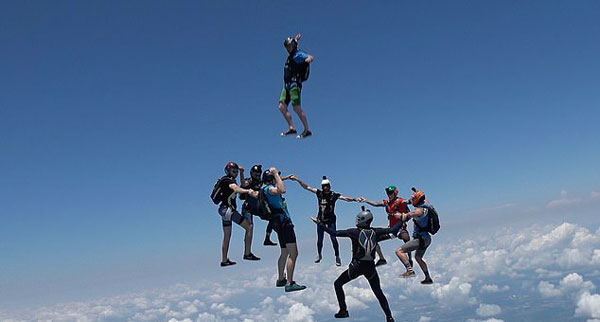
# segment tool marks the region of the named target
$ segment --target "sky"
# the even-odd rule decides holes
[[[437,237],[439,254],[462,238],[496,233],[505,227],[521,230],[526,224],[559,227],[566,221],[597,238],[600,181],[599,110],[600,3],[595,1],[411,2],[275,2],[261,1],[195,2],[7,1],[0,5],[1,76],[0,84],[0,310],[33,312],[39,307],[74,301],[95,301],[99,298],[209,280],[227,281],[227,272],[218,268],[222,235],[218,214],[208,195],[228,160],[249,168],[255,163],[277,167],[285,174],[295,174],[316,187],[324,174],[331,179],[333,189],[345,195],[381,199],[385,185],[396,184],[405,197],[413,185],[424,190],[440,212],[444,229]],[[302,102],[315,136],[303,141],[278,136],[286,126],[277,108],[285,57],[282,40],[299,32],[303,34],[299,47],[315,57],[310,78],[303,86]],[[316,212],[316,198],[291,182],[286,197],[300,239],[300,267],[309,268],[314,254],[314,228],[307,218]],[[249,266],[241,261],[242,230],[235,228],[230,257],[240,263],[234,270],[249,273],[274,268],[276,251],[260,247],[265,223],[256,224],[255,253],[264,260]],[[549,283],[557,287],[571,272],[598,286],[598,275],[566,265]],[[337,227],[350,227],[359,205],[339,202]],[[573,306],[571,317],[582,294],[570,294],[563,299]],[[445,270],[440,288],[452,284],[452,271]],[[382,209],[376,209],[376,225],[387,224]],[[205,311],[199,310],[181,318],[198,319]],[[593,248],[586,253],[591,263],[595,257]],[[287,304],[270,295],[274,303]]]

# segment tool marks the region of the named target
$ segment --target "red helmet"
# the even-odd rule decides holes
[[[230,176],[231,174],[231,170],[238,170],[239,172],[239,166],[234,162],[230,162],[228,163],[227,163],[224,169],[226,175]]]

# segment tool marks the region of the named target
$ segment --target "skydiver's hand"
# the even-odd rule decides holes
[[[243,166],[239,166],[239,170],[242,174],[245,170]]]
[[[404,221],[408,221],[410,219],[407,213],[402,213],[401,216],[401,220]]]
[[[257,191],[251,190],[253,191],[251,191],[248,193],[251,197],[256,198],[258,198],[259,194],[259,192]]]
[[[359,197],[355,199],[357,202],[364,203],[366,199],[363,197]]]
[[[273,175],[277,174],[278,170],[274,167],[273,167],[269,168],[270,175],[271,174]]]
[[[321,222],[315,217],[310,217],[310,218],[315,224],[319,224]]]
[[[294,37],[294,38],[296,42],[298,42],[302,36],[300,33],[298,34]]]

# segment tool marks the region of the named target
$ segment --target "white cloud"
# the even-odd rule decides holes
[[[562,292],[558,289],[552,284],[546,281],[541,281],[538,285],[538,289],[540,293],[543,297],[551,297],[560,296]]]
[[[509,286],[505,285],[501,287],[495,284],[486,284],[482,286],[481,285],[480,292],[483,293],[496,293],[506,291],[507,291],[511,288]]]
[[[493,304],[483,304],[482,302],[476,310],[477,315],[481,316],[482,317],[489,317],[500,314],[502,311],[500,306]]]
[[[577,198],[569,199],[567,196],[567,191],[563,190],[561,192],[561,198],[554,200],[550,201],[546,206],[548,208],[558,208],[572,205],[577,204],[582,202],[584,200],[581,198]]]
[[[590,291],[595,289],[595,285],[590,281],[584,281],[582,276],[576,273],[571,273],[567,275],[560,281],[558,287],[546,281],[541,281],[538,285],[538,289],[540,293],[543,297],[554,297],[559,296],[565,294],[577,294],[586,291]]]
[[[393,312],[407,320],[426,322],[450,312],[457,315],[455,319],[465,321],[476,313],[478,318],[469,321],[502,321],[491,317],[500,314],[509,321],[512,307],[485,303],[503,303],[514,294],[527,293],[528,305],[539,305],[544,302],[544,297],[554,297],[550,304],[584,318],[598,319],[598,294],[592,294],[596,287],[590,280],[590,276],[600,276],[597,270],[600,260],[600,228],[593,232],[579,225],[565,223],[555,226],[534,226],[521,229],[502,229],[492,236],[469,235],[469,239],[436,244],[436,238],[425,256],[435,283],[427,286],[421,285],[418,279],[401,279],[397,276],[403,271],[403,266],[390,256],[388,265],[378,268],[382,286]],[[99,299],[92,301],[67,303],[30,311],[17,315],[0,312],[0,320],[105,321],[189,321],[206,322],[242,321],[249,322],[317,321],[332,319],[338,307],[332,283],[344,269],[330,265],[299,262],[296,279],[309,287],[302,292],[284,293],[282,289],[274,287],[273,263],[266,263],[258,269],[245,271],[245,275],[229,276],[206,281],[196,287],[180,284],[169,288]],[[352,315],[367,320],[381,319],[383,313],[366,280],[361,277],[344,286],[347,304]],[[417,267],[417,274],[423,275]]]
[[[588,317],[597,319],[600,318],[600,294],[591,294],[588,292],[584,292],[580,297],[577,303],[576,312],[576,316]]]
[[[593,199],[600,199],[600,192],[595,191],[591,191],[590,194],[590,198]]]

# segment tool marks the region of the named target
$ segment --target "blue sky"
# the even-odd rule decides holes
[[[2,70],[0,104],[0,251],[2,258],[0,301],[9,307],[77,299],[147,288],[222,272],[216,268],[221,238],[220,221],[207,195],[226,162],[233,160],[249,168],[254,163],[277,166],[285,173],[294,173],[315,186],[323,174],[331,178],[334,189],[351,196],[382,198],[384,185],[396,184],[406,196],[411,186],[421,187],[452,221],[441,240],[464,233],[464,224],[511,215],[514,222],[524,213],[554,213],[550,220],[561,221],[567,216],[564,208],[548,207],[551,200],[563,200],[563,205],[576,207],[577,213],[568,218],[595,231],[599,222],[593,216],[600,185],[599,119],[600,83],[599,3],[592,1],[471,2],[433,3],[390,2],[377,4],[302,2],[158,2],[13,2],[2,3],[0,29]],[[303,104],[316,136],[302,142],[277,136],[285,124],[276,108],[285,56],[281,40],[301,31],[301,47],[315,57],[310,80],[304,85]],[[306,241],[305,260],[312,256],[313,227],[306,219],[316,208],[314,197],[295,186],[289,189],[288,201],[300,238]],[[341,203],[339,226],[350,226],[357,205]],[[231,254],[235,261],[241,243],[238,229]],[[257,253],[267,259],[273,256],[257,246]],[[263,226],[258,225],[256,236],[261,239]],[[386,223],[381,213],[377,223]]]

